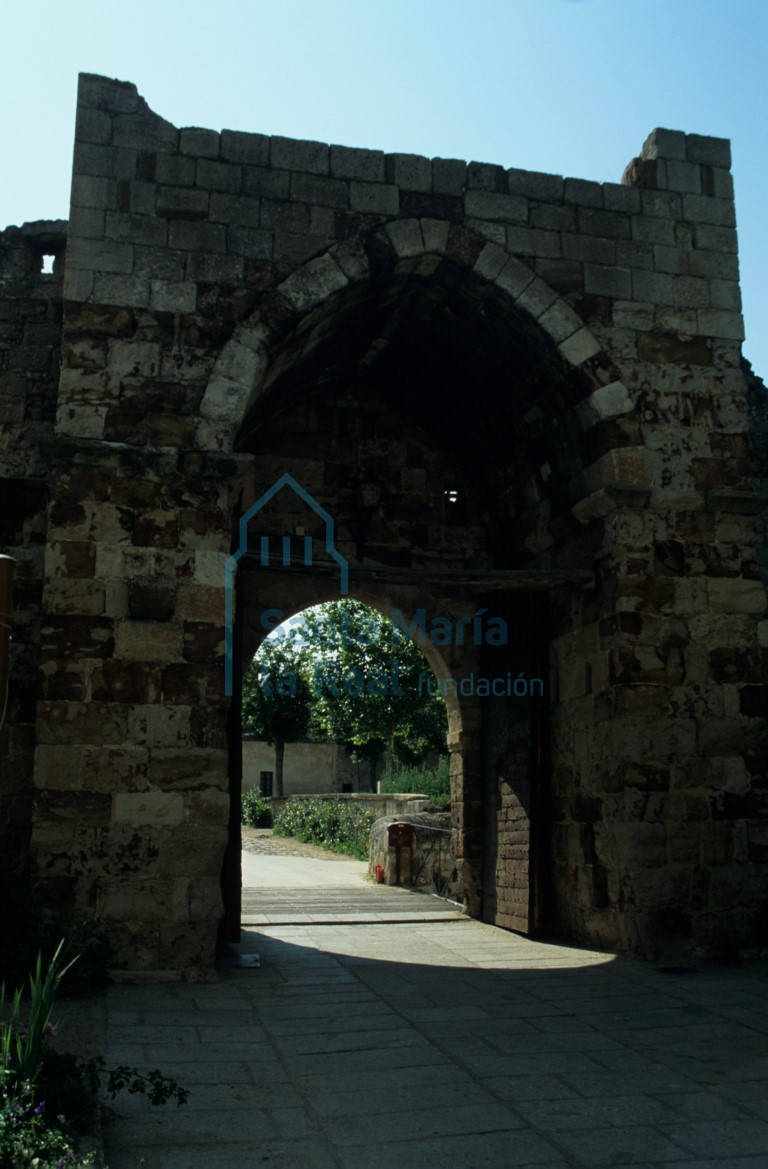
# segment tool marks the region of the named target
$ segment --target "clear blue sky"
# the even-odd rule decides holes
[[[768,183],[768,0],[379,0],[136,0],[118,5],[88,0],[38,0],[34,5],[6,5],[2,26],[4,49],[0,86],[2,116],[0,225],[67,216],[77,73],[84,70],[135,82],[152,109],[176,124],[255,131],[387,150],[482,161],[604,181],[619,181],[624,166],[656,125],[732,139],[747,339],[743,350],[761,375],[768,378],[768,234],[764,223]]]

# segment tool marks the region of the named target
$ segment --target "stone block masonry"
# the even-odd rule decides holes
[[[242,512],[288,470],[335,519],[338,546],[351,565],[381,571],[358,592],[377,606],[458,614],[491,605],[467,571],[563,573],[542,612],[528,598],[511,612],[534,613],[538,641],[524,650],[546,673],[546,703],[493,708],[459,694],[449,701],[454,846],[469,912],[514,929],[558,928],[584,940],[651,956],[669,948],[721,955],[758,944],[768,912],[762,825],[766,772],[765,387],[741,364],[742,323],[729,143],[659,128],[616,184],[236,131],[175,127],[153,112],[131,84],[84,74],[78,96],[70,223],[25,226],[0,235],[0,484],[5,496],[3,549],[19,559],[16,656],[2,762],[15,775],[7,838],[31,839],[31,859],[21,847],[6,879],[33,881],[35,898],[48,912],[103,918],[121,940],[120,968],[149,976],[208,977],[223,913],[236,916],[236,890],[221,874],[237,768],[237,735],[224,687],[224,569]],[[269,578],[248,586],[239,634],[248,653],[258,645],[258,607],[298,608],[335,595],[322,572],[314,582]],[[261,531],[313,530],[297,504],[281,494]],[[472,647],[451,647],[430,663],[449,678],[478,669]],[[381,504],[369,515],[360,511],[359,483],[377,483]],[[45,248],[58,257],[52,276],[39,271]],[[459,574],[438,587],[428,573]]]

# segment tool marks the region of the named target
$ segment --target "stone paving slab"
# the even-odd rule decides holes
[[[244,931],[242,948],[261,955],[259,969],[221,968],[216,985],[112,986],[107,995],[107,1059],[130,1050],[135,1062],[175,1076],[192,1091],[188,1106],[154,1109],[141,1097],[115,1100],[113,1123],[106,1127],[106,1164],[116,1169],[167,1169],[245,1169],[278,1166],[282,1169],[444,1169],[445,1164],[467,1169],[595,1169],[600,1166],[667,1169],[763,1169],[768,1162],[768,1053],[764,1028],[768,1000],[768,964],[701,968],[684,978],[598,952],[535,942],[466,919],[451,923],[274,927]],[[732,1002],[739,1002],[739,1019],[727,1017]]]
[[[684,976],[592,951],[527,939],[468,920],[319,924],[305,914],[302,921],[243,929],[242,951],[260,953],[260,968],[220,967],[218,984],[111,987],[107,995],[106,1059],[162,1069],[190,1088],[188,1106],[153,1109],[141,1095],[114,1101],[112,1123],[105,1128],[107,1165],[117,1169],[385,1169],[595,1169],[604,1165],[623,1169],[764,1169],[768,1162],[768,964],[697,968]],[[344,868],[320,861],[320,886]],[[333,886],[347,897],[356,883],[344,880]],[[312,869],[304,865],[301,879],[310,882]]]

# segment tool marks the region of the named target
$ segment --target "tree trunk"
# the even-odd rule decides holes
[[[377,790],[376,774],[377,766],[377,757],[373,755],[369,757],[369,780],[371,792],[375,794]]]
[[[275,745],[275,793],[277,797],[283,797],[284,793],[283,788],[283,772],[284,752],[285,746],[284,742],[277,742]]]
[[[393,727],[389,733],[387,744],[386,755],[385,774],[388,779],[392,778],[394,754],[394,739],[395,731]]]

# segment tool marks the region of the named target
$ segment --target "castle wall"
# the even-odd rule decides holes
[[[675,944],[710,954],[755,944],[765,919],[766,661],[765,474],[760,392],[739,363],[742,331],[730,152],[727,141],[657,129],[617,184],[233,132],[174,127],[153,113],[131,85],[85,74],[79,93],[55,435],[50,446],[26,428],[50,502],[37,497],[12,549],[44,539],[47,555],[39,614],[41,543],[28,621],[41,621],[40,660],[15,666],[14,687],[36,676],[34,860],[38,895],[68,914],[96,913],[121,931],[124,967],[198,975],[210,967],[221,904],[219,877],[228,821],[227,698],[223,692],[225,567],[239,513],[287,469],[337,518],[341,548],[353,564],[359,552],[358,467],[375,468],[385,492],[377,530],[366,533],[369,559],[391,566],[594,571],[594,588],[561,585],[550,594],[546,799],[539,800],[538,837],[552,924],[584,939],[647,954]],[[503,888],[519,888],[503,835],[520,824],[494,763],[505,731],[495,714],[484,751],[478,711],[455,712],[453,736],[457,838],[477,882],[480,827],[495,834],[493,919],[505,925]],[[20,320],[50,364],[58,334],[54,297],[36,302],[12,282],[8,287],[16,371],[31,385],[36,358],[18,330]],[[453,473],[461,480],[470,518],[451,530],[438,505]],[[9,381],[10,425],[22,425],[21,381]],[[23,724],[28,760],[34,724],[12,716],[6,733]],[[46,320],[39,332],[22,306],[33,301]],[[460,591],[448,603],[469,605],[472,592]]]
[[[5,723],[0,736],[0,892],[6,937],[15,941],[29,924],[29,844],[32,806],[36,714],[40,680],[41,604],[46,558],[55,555],[55,549],[46,548],[48,490],[47,449],[52,438],[58,387],[64,251],[67,224],[59,221],[31,223],[0,232],[0,548],[14,559],[14,609],[10,667],[12,677]],[[43,273],[44,256],[49,256],[52,271]],[[88,550],[81,547],[75,554],[88,556]]]

